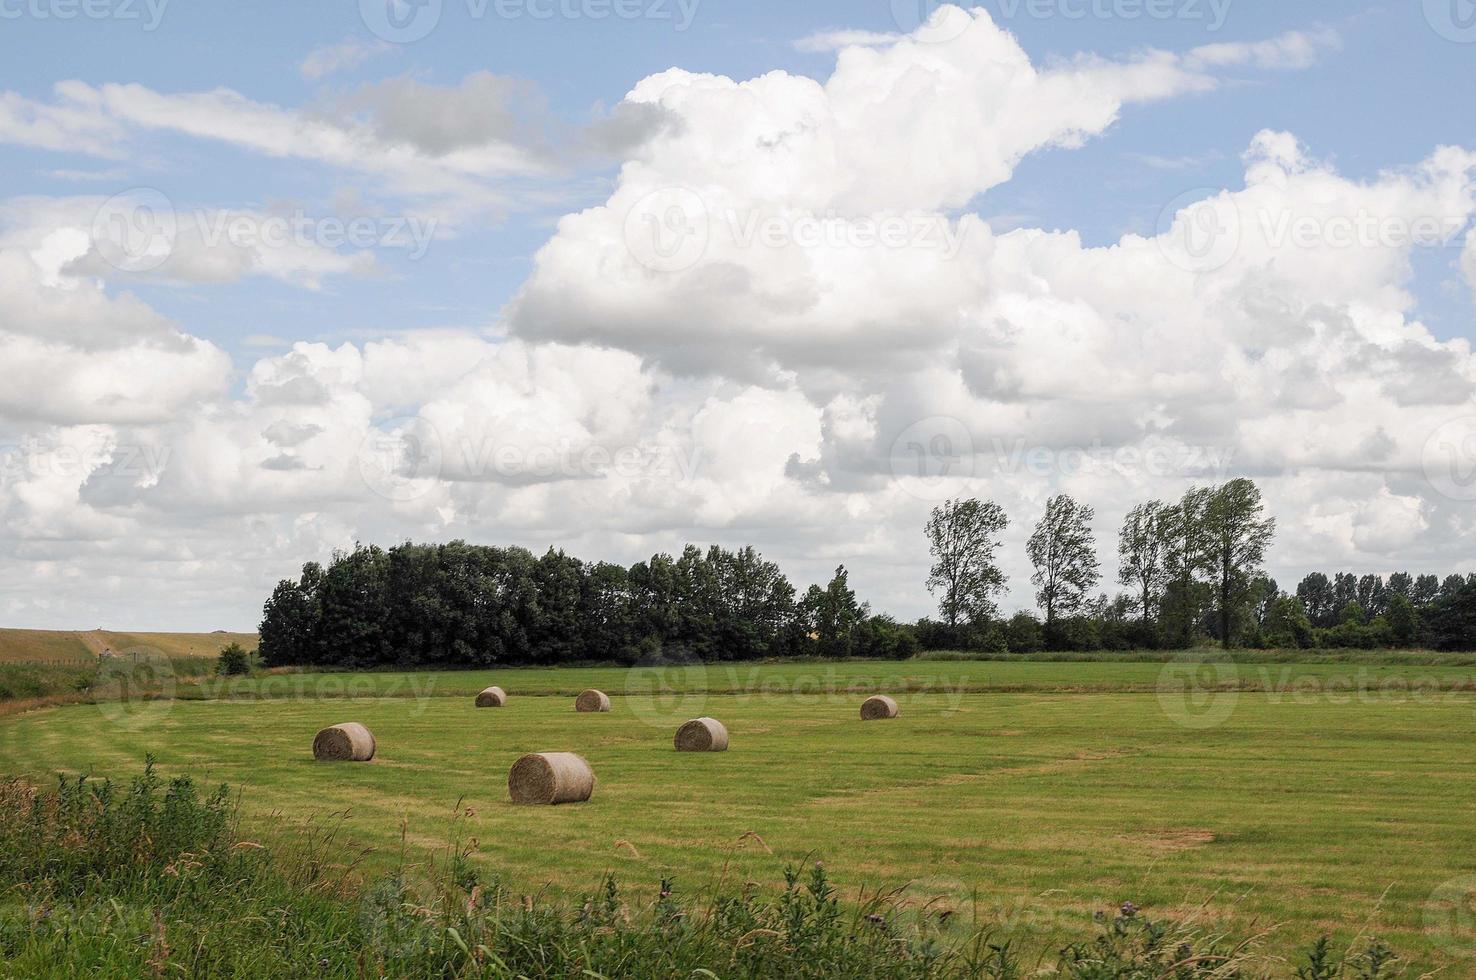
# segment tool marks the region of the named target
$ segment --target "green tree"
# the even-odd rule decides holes
[[[925,528],[934,562],[927,583],[928,592],[936,594],[941,590],[940,614],[949,626],[956,629],[961,618],[975,624],[987,621],[996,611],[995,598],[1004,588],[1006,579],[996,560],[1000,534],[1008,527],[1008,519],[998,504],[972,499],[947,501],[933,510]]]
[[[1427,615],[1430,643],[1436,649],[1446,651],[1476,651],[1476,583],[1467,583],[1462,579],[1463,585],[1450,591],[1442,591],[1442,595]]]
[[[537,562],[535,577],[537,592],[536,619],[530,632],[536,659],[539,663],[554,664],[580,658],[583,649],[582,610],[584,567],[579,559],[551,547]]]
[[[1265,634],[1268,645],[1276,649],[1307,648],[1312,646],[1314,637],[1312,625],[1300,600],[1293,596],[1281,595],[1270,604],[1265,625]]]
[[[1275,579],[1262,575],[1257,575],[1252,580],[1248,590],[1249,618],[1257,627],[1262,629],[1266,627],[1272,605],[1283,595]]]
[[[1301,602],[1307,616],[1316,627],[1327,628],[1335,625],[1338,608],[1335,601],[1333,582],[1323,572],[1313,572],[1306,576],[1297,586],[1296,595]]]
[[[854,591],[849,587],[847,569],[842,565],[837,567],[833,578],[825,589],[812,585],[804,600],[805,611],[816,637],[817,651],[823,656],[840,658],[852,655],[853,633],[868,615],[868,607],[858,602]]]
[[[1409,596],[1416,609],[1424,609],[1434,603],[1439,594],[1440,586],[1438,577],[1432,574],[1422,574],[1416,578],[1410,592]]]
[[[1393,644],[1402,648],[1408,648],[1415,645],[1420,631],[1420,614],[1408,596],[1399,592],[1393,592],[1390,599],[1387,617],[1390,633],[1390,639]]]
[[[264,664],[270,667],[314,663],[315,647],[314,638],[318,623],[317,586],[322,576],[322,569],[315,561],[304,565],[300,583],[289,579],[280,581],[265,604],[259,629],[259,654]]]
[[[1042,649],[1043,641],[1041,625],[1038,619],[1030,613],[1022,611],[1014,615],[1007,623],[1005,629],[1005,637],[1009,652],[1016,653],[1033,653]]]
[[[1153,610],[1161,601],[1165,577],[1167,573],[1162,521],[1166,505],[1155,499],[1135,507],[1127,514],[1119,534],[1119,584],[1133,588],[1141,603],[1141,611],[1144,624],[1154,621]]]
[[[1206,512],[1214,491],[1208,488],[1193,487],[1178,502],[1162,510],[1159,524],[1165,559],[1166,579],[1163,607],[1167,623],[1163,624],[1166,632],[1185,648],[1193,645],[1207,588],[1202,588],[1198,576],[1211,568],[1206,520]]]
[[[1381,615],[1386,611],[1387,603],[1387,591],[1382,577],[1377,575],[1370,574],[1360,577],[1358,584],[1358,601],[1372,618]]]
[[[1259,489],[1251,480],[1241,478],[1231,481],[1213,491],[1208,499],[1203,519],[1209,564],[1213,571],[1217,591],[1219,619],[1222,645],[1227,649],[1232,645],[1232,612],[1247,594],[1251,580],[1258,574],[1275,530],[1275,520],[1264,516],[1264,506]]]
[[[1086,594],[1100,580],[1099,563],[1095,553],[1095,540],[1091,524],[1094,519],[1094,509],[1080,504],[1068,495],[1062,494],[1048,499],[1045,512],[1027,543],[1027,553],[1035,569],[1031,580],[1036,589],[1036,601],[1045,610],[1047,626],[1055,622],[1057,613],[1072,614],[1081,608]]]
[[[1386,590],[1391,596],[1395,594],[1410,597],[1413,591],[1414,579],[1408,572],[1397,572],[1390,576],[1386,584]]]

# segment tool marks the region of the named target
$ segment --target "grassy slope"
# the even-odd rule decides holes
[[[94,658],[105,648],[118,653],[137,651],[156,651],[168,657],[200,656],[214,657],[220,648],[232,642],[238,642],[250,649],[257,648],[256,634],[224,633],[130,633],[110,631],[49,631],[0,628],[0,663],[76,661]]]
[[[1178,725],[1157,695],[1049,692],[1048,684],[1099,685],[1105,672],[1148,665],[909,664],[845,666],[898,685],[921,670],[962,669],[975,681],[1018,680],[1013,672],[1035,667],[1036,693],[906,695],[898,721],[860,725],[854,695],[820,695],[822,665],[765,666],[755,696],[623,696],[644,686],[604,669],[431,676],[469,691],[492,678],[513,684],[509,708],[478,712],[462,697],[79,706],[0,720],[0,771],[42,775],[56,769],[131,774],[147,751],[157,753],[162,768],[247,786],[248,828],[267,835],[282,822],[345,813],[343,837],[378,849],[367,861],[388,863],[399,848],[402,821],[411,847],[449,840],[453,806],[470,807],[459,831],[481,840],[480,866],[518,888],[582,887],[607,868],[634,884],[673,872],[687,890],[719,879],[771,881],[782,862],[823,856],[846,887],[907,884],[919,901],[935,896],[967,915],[973,908],[1045,943],[1091,933],[1090,912],[1128,900],[1172,915],[1207,903],[1217,923],[1245,933],[1285,922],[1278,935],[1301,943],[1328,929],[1347,939],[1365,925],[1429,964],[1449,964],[1450,947],[1423,929],[1425,907],[1440,884],[1476,872],[1467,818],[1476,806],[1476,775],[1468,748],[1476,731],[1476,697],[1466,693],[1406,695],[1409,678],[1440,673],[1400,668],[1401,684],[1359,695],[1335,686],[1220,695],[1234,709],[1220,726],[1198,731]],[[582,807],[519,809],[506,803],[505,772],[519,753],[555,749],[583,752],[600,776],[596,800]],[[372,726],[382,755],[371,765],[327,767],[311,762],[309,746],[316,728],[351,718]],[[669,743],[676,722],[706,712],[724,719],[733,734],[733,750],[722,755],[677,755]],[[567,698],[527,696],[537,687],[568,693],[596,683],[616,695],[610,715],[576,716]],[[1476,950],[1476,932],[1467,918],[1455,920],[1456,944]],[[759,834],[773,851],[733,845],[748,830]],[[1324,664],[1295,676],[1331,679]]]

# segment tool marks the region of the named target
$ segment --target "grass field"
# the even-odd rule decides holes
[[[493,671],[405,671],[352,673],[282,672],[247,678],[209,678],[178,683],[175,694],[182,698],[470,697],[494,682],[518,694],[573,696],[591,686],[613,695],[650,696],[654,691],[724,693],[746,692],[805,698],[829,692],[896,691],[952,697],[960,694],[1024,692],[1156,693],[1165,670],[1164,662],[1102,662],[944,661],[911,660],[899,662],[723,663],[654,668],[512,668]],[[1217,687],[1290,693],[1297,686],[1332,687],[1340,683],[1377,691],[1476,691],[1476,665],[1462,665],[1455,657],[1432,665],[1383,662],[1370,657],[1369,662],[1284,663],[1214,663],[1200,681]]]
[[[170,633],[154,632],[132,633],[100,630],[86,631],[49,631],[0,628],[0,664],[20,663],[72,662],[96,658],[104,649],[119,653],[142,651],[167,657],[215,657],[222,647],[232,642],[239,642],[249,650],[254,650],[258,642],[255,634],[217,632],[207,633]]]
[[[0,720],[0,771],[40,777],[57,770],[129,775],[152,752],[162,769],[244,787],[248,830],[271,836],[286,825],[343,818],[342,838],[375,850],[364,860],[387,865],[402,846],[433,849],[462,834],[480,840],[479,866],[518,889],[585,889],[605,871],[650,890],[667,873],[686,890],[748,880],[771,882],[785,862],[823,858],[846,889],[909,885],[909,895],[991,921],[1041,947],[1091,933],[1091,914],[1130,900],[1160,915],[1203,915],[1210,924],[1243,936],[1271,928],[1290,945],[1330,932],[1346,941],[1367,927],[1425,964],[1464,974],[1476,945],[1470,910],[1476,864],[1471,817],[1476,810],[1476,700],[1473,668],[1317,664],[1199,668],[1204,689],[1187,700],[1164,685],[1164,664],[901,663],[712,666],[665,673],[668,694],[652,694],[651,673],[607,668],[451,674],[285,675],[238,686],[235,699],[73,706]],[[523,810],[506,802],[506,771],[521,752],[578,750],[595,766],[600,786],[588,805]],[[316,729],[345,719],[366,722],[379,738],[380,756],[368,766],[314,764],[308,749]],[[725,755],[676,754],[670,742],[676,723],[705,712],[727,723],[734,743]],[[861,725],[851,687],[905,692],[901,719]],[[611,714],[576,715],[567,694],[600,685],[614,697]],[[466,696],[495,679],[514,695],[507,709],[477,711]]]

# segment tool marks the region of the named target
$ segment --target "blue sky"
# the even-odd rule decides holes
[[[1038,63],[1089,53],[1119,59],[1153,48],[1181,51],[1205,44],[1259,40],[1295,30],[1336,30],[1341,42],[1313,71],[1247,72],[1213,93],[1128,109],[1109,133],[1069,152],[1045,150],[1028,157],[1009,184],[983,194],[971,207],[1003,223],[1078,229],[1090,244],[1110,244],[1127,231],[1151,232],[1165,203],[1193,189],[1239,186],[1244,148],[1261,128],[1289,130],[1350,178],[1417,164],[1435,145],[1469,143],[1476,131],[1476,102],[1465,96],[1476,79],[1476,45],[1442,38],[1416,3],[1365,5],[1334,0],[1232,0],[1220,25],[1210,0],[1182,0],[1182,16],[1133,16],[1135,0],[1064,0],[1033,5],[997,0],[984,5]],[[259,101],[295,107],[329,91],[398,74],[450,86],[474,71],[490,71],[535,82],[555,117],[576,126],[615,104],[642,77],[673,66],[743,79],[778,69],[824,79],[833,68],[834,54],[796,51],[794,41],[829,29],[897,31],[896,13],[888,2],[755,3],[738,0],[700,0],[685,31],[676,1],[653,7],[657,19],[534,18],[519,4],[511,18],[473,0],[445,0],[436,29],[413,43],[391,45],[358,65],[322,79],[303,78],[298,67],[311,50],[352,40],[376,43],[355,2],[218,4],[166,3],[153,31],[151,9],[141,0],[108,19],[22,17],[4,22],[4,87],[43,100],[55,81],[136,82],[165,93],[231,88]],[[169,287],[140,287],[157,308],[191,321],[197,333],[238,352],[241,338],[254,335],[334,340],[409,328],[486,325],[516,289],[559,214],[600,202],[607,194],[614,167],[570,162],[558,207],[534,207],[475,233],[437,244],[426,259],[408,263],[390,251],[384,263],[414,280],[412,289],[400,278],[310,294],[288,285],[256,282],[215,288],[203,320],[200,297]],[[279,161],[164,133],[147,140],[149,160],[119,168],[114,178],[82,184],[47,176],[54,169],[114,169],[64,154],[0,148],[11,193],[61,194],[157,185],[177,202],[208,208],[295,198],[322,207],[345,182],[332,169],[301,161]],[[1442,337],[1474,336],[1470,304],[1452,284],[1455,249],[1424,250],[1416,256],[1422,315]]]

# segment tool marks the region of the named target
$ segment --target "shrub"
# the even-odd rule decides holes
[[[1043,641],[1040,623],[1034,616],[1026,612],[1019,612],[1010,619],[1005,628],[1005,635],[1009,651],[1018,654],[1033,653],[1041,650]]]
[[[251,655],[238,643],[233,642],[221,650],[217,664],[217,673],[224,676],[250,675],[253,666]]]
[[[904,660],[913,656],[920,650],[918,640],[912,628],[897,622],[888,615],[878,615],[867,618],[856,630],[853,639],[855,656],[870,659]]]
[[[1265,634],[1266,646],[1277,649],[1310,648],[1314,642],[1314,632],[1301,600],[1293,596],[1284,595],[1273,601],[1267,615]]]
[[[1059,619],[1043,627],[1043,640],[1045,648],[1052,651],[1081,652],[1098,650],[1102,648],[1098,621],[1089,617],[1079,616]]]

